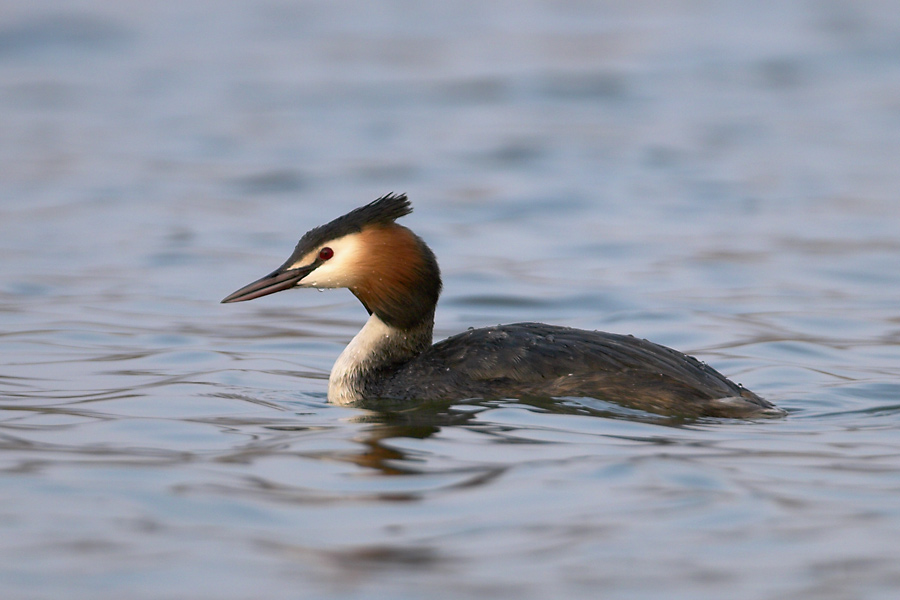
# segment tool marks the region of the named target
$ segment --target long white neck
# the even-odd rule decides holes
[[[329,379],[328,400],[333,403],[343,405],[352,404],[379,392],[379,383],[394,370],[407,362],[430,346],[434,320],[429,319],[419,327],[412,330],[402,330],[386,324],[375,314],[371,314],[365,325],[351,341],[337,359],[332,369]]]

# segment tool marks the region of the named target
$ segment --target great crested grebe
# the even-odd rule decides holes
[[[664,415],[732,417],[777,416],[785,412],[696,359],[669,348],[630,336],[535,323],[522,323],[472,329],[432,345],[435,309],[442,286],[437,259],[423,240],[394,220],[413,212],[406,195],[389,194],[304,234],[289,259],[279,269],[227,296],[222,303],[246,301],[293,287],[324,288],[348,288],[369,312],[369,320],[336,360],[329,377],[328,400],[338,404],[353,404],[363,400],[382,399],[435,401],[481,398],[590,397]]]

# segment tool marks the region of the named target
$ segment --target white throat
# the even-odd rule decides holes
[[[364,326],[345,348],[336,361],[329,376],[328,400],[333,403],[342,405],[351,404],[363,399],[363,385],[366,372],[376,367],[380,356],[389,348],[397,343],[395,337],[402,334],[397,330],[387,325],[373,313]]]

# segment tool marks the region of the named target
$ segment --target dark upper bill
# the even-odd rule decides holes
[[[294,269],[278,270],[237,290],[222,300],[221,303],[230,303],[250,300],[294,287],[315,268],[311,266]]]

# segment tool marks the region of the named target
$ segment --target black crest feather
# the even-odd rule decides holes
[[[386,225],[392,223],[397,219],[411,213],[412,207],[406,195],[389,193],[326,224],[315,228],[305,233],[298,243],[292,256],[298,258],[331,240],[339,238],[352,233],[360,232],[364,227],[374,225]]]

